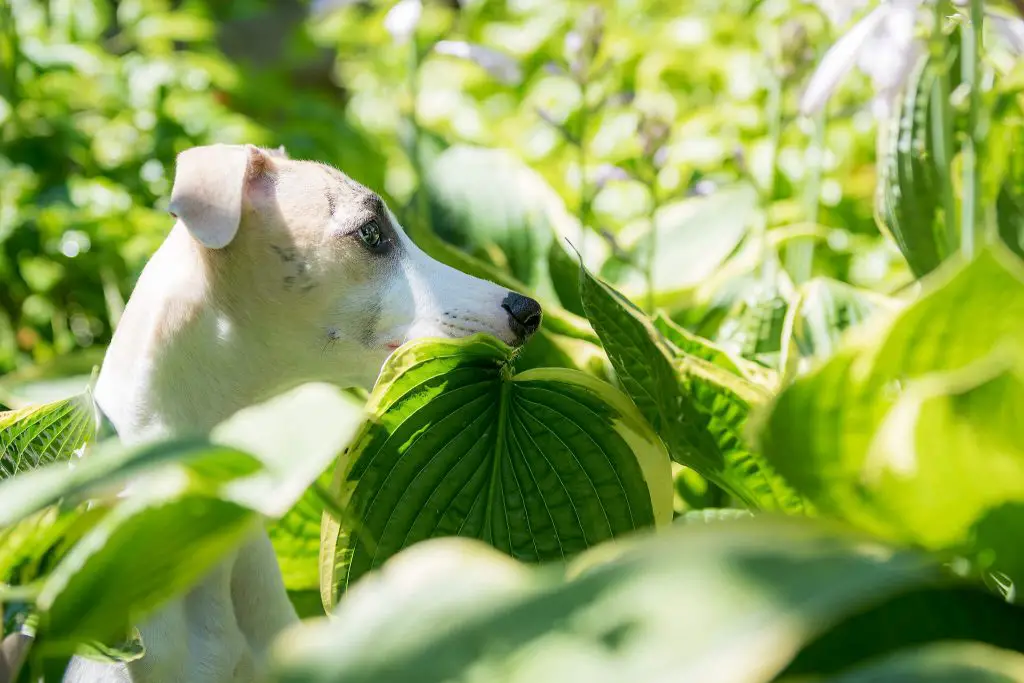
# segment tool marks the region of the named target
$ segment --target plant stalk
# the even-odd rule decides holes
[[[960,235],[954,190],[952,180],[952,161],[955,154],[953,116],[950,103],[951,89],[949,74],[949,61],[944,49],[946,41],[941,27],[944,20],[943,3],[935,3],[934,25],[930,47],[932,67],[938,70],[936,84],[931,92],[930,113],[930,123],[934,149],[935,163],[939,176],[940,191],[943,207],[945,234],[945,243],[943,251],[943,258],[956,251],[960,242]],[[891,134],[898,134],[897,130]]]
[[[962,155],[962,181],[963,193],[961,205],[961,225],[960,244],[963,255],[967,258],[973,257],[983,233],[979,202],[980,178],[978,163],[978,150],[981,143],[979,125],[981,104],[980,97],[981,78],[980,73],[980,53],[982,43],[983,9],[982,0],[970,0],[970,23],[962,26],[961,81],[969,92],[968,131],[964,141]]]
[[[588,93],[586,76],[579,83],[582,101],[579,122],[579,128],[576,136],[580,181],[579,219],[580,223],[577,249],[581,260],[585,258],[586,233],[591,212],[593,199],[587,182],[586,167],[587,159],[586,150],[587,128],[589,123],[588,118],[589,111],[587,97]]]
[[[775,196],[776,188],[776,178],[778,159],[781,143],[783,108],[783,80],[780,74],[781,70],[777,68],[773,70],[766,108],[769,128],[770,154],[769,175],[766,184],[760,193],[760,199],[763,216],[758,227],[761,246],[760,267],[762,272],[768,260],[768,255],[771,245],[768,236],[769,223],[768,213]]]
[[[420,128],[417,111],[418,91],[418,74],[420,66],[420,54],[418,42],[414,34],[410,39],[408,74],[407,84],[409,100],[406,117],[412,132],[413,138],[408,154],[417,181],[415,210],[420,224],[427,231],[432,230],[429,204],[424,182],[425,176],[420,150]]]
[[[812,143],[818,154],[814,164],[809,167],[808,182],[805,189],[806,219],[807,223],[814,225],[818,224],[825,138],[827,114],[823,112],[813,119],[815,129]],[[796,285],[811,279],[815,246],[815,239],[796,238],[786,247],[786,268]]]
[[[654,271],[657,246],[657,238],[656,215],[658,207],[657,186],[657,175],[656,173],[649,187],[651,199],[651,207],[648,215],[649,223],[649,231],[647,243],[647,256],[645,264],[645,273],[647,304],[647,312],[653,316],[655,309],[655,294]]]

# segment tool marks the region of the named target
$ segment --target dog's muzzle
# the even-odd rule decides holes
[[[510,328],[516,336],[516,345],[520,345],[526,342],[537,330],[540,326],[542,321],[542,309],[539,303],[533,299],[514,292],[509,292],[502,302],[501,306],[508,314]]]

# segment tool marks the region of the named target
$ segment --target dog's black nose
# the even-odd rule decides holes
[[[508,313],[510,326],[520,340],[524,341],[532,335],[539,328],[542,318],[542,310],[539,302],[515,292],[509,292],[502,302],[502,307]]]

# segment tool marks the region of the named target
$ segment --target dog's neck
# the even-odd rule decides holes
[[[174,435],[204,433],[238,410],[278,388],[280,379],[258,335],[245,333],[253,322],[219,309],[209,296],[208,267],[200,248],[179,223],[146,266],[119,323],[103,363],[94,394],[98,403],[125,442],[136,442]]]

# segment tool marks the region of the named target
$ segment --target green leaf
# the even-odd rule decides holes
[[[352,588],[335,610],[334,619],[298,625],[282,634],[272,649],[272,680],[282,683],[345,681],[415,680],[424,683],[458,680],[542,681],[644,681],[665,679],[711,683],[756,683],[770,681],[806,642],[848,616],[938,576],[938,568],[917,554],[895,550],[803,519],[769,518],[725,521],[712,525],[686,525],[601,546],[576,559],[568,581],[558,582],[550,570],[531,573],[471,542],[429,541],[398,556]]]
[[[123,636],[129,624],[137,622],[168,599],[188,589],[207,574],[214,565],[251,533],[257,520],[253,512],[237,504],[197,493],[187,476],[171,476],[165,473],[133,486],[132,495],[114,509],[74,547],[47,578],[35,603],[42,612],[40,631],[50,652],[69,651],[68,646],[83,641],[115,642]]]
[[[97,414],[89,392],[74,397],[38,406],[25,408],[0,414],[0,480],[49,463],[67,460],[80,452],[97,431]]]
[[[138,628],[132,627],[128,636],[110,646],[97,641],[86,642],[79,645],[74,653],[95,660],[110,662],[130,662],[135,661],[143,657],[145,653],[145,647]]]
[[[652,323],[670,345],[675,347],[673,354],[677,359],[683,356],[695,356],[739,376],[767,387],[774,386],[776,380],[775,373],[761,365],[733,355],[711,341],[693,333],[678,325],[660,311],[652,318]]]
[[[61,559],[68,549],[106,513],[105,509],[82,504],[69,509],[59,505],[53,505],[28,515],[9,526],[0,528],[0,582],[12,585],[26,585],[48,573],[54,564]]]
[[[878,160],[878,184],[876,192],[876,221],[883,232],[891,236],[916,276],[920,277],[932,271],[958,248],[947,226],[956,223],[956,217],[947,215],[942,199],[945,188],[942,178],[951,172],[940,165],[944,161],[935,147],[943,143],[935,138],[934,123],[936,113],[933,109],[941,99],[942,86],[939,78],[955,79],[959,72],[957,58],[958,46],[954,44],[942,52],[941,62],[927,55],[919,59],[906,85],[902,101],[895,107],[886,137],[885,147]],[[956,82],[950,82],[951,90],[956,88]]]
[[[210,487],[217,487],[236,478],[250,475],[260,470],[260,464],[252,456],[231,448],[212,445],[202,439],[184,439],[126,448],[116,443],[106,443],[90,452],[88,457],[76,462],[73,468],[64,463],[55,463],[25,473],[0,483],[0,528],[8,527],[53,504],[74,505],[91,499],[103,504],[114,500],[129,480],[144,474],[176,476],[181,471]]]
[[[1018,651],[1022,649],[1019,634],[1024,626],[1024,612],[977,585],[937,585],[926,585],[909,590],[888,600],[859,611],[808,643],[787,667],[782,679],[793,682],[815,676],[813,680],[837,674],[859,663],[879,658],[905,648],[925,645],[932,642],[972,640]]]
[[[666,444],[673,459],[697,472],[751,506],[793,512],[804,511],[803,503],[765,460],[747,444],[744,433],[751,409],[765,401],[768,396],[763,388],[723,368],[669,346],[648,318],[619,293],[593,276],[584,267],[581,271],[581,295],[590,320],[601,339],[623,387]]]
[[[471,253],[497,246],[506,260],[508,272],[534,290],[542,290],[547,295],[552,294],[547,255],[555,237],[551,214],[561,206],[561,200],[541,176],[507,151],[454,144],[436,157],[424,177],[431,210],[431,221],[437,236]]]
[[[683,525],[706,525],[715,524],[719,522],[748,518],[754,515],[748,510],[724,508],[705,508],[698,510],[691,510],[678,517],[674,520],[674,524]]]
[[[795,299],[789,308],[782,336],[782,346],[785,357],[781,364],[785,368],[792,366],[800,372],[806,371],[813,361],[825,359],[834,354],[847,330],[867,321],[876,314],[883,315],[893,314],[898,308],[897,302],[875,293],[828,278],[813,278],[798,288]]]
[[[792,384],[779,397],[767,419],[762,441],[765,453],[782,474],[823,511],[838,516],[877,533],[937,549],[967,551],[983,514],[1024,497],[1024,456],[1018,436],[1024,409],[1020,364],[1024,351],[1024,266],[1001,245],[994,245],[968,264],[948,263],[925,280],[925,293],[890,323],[864,326],[831,361]],[[997,534],[997,538],[977,538],[973,551],[991,550],[1016,556],[1016,535]],[[935,491],[956,492],[939,501]]]
[[[1012,113],[1009,117],[1012,123],[1005,126],[1003,130],[996,128],[996,133],[1003,133],[989,146],[994,152],[998,149],[1006,154],[1005,168],[994,167],[1000,174],[995,202],[998,232],[1000,237],[1009,248],[1020,257],[1024,259],[1024,154],[1016,142],[1024,132],[1024,125],[1020,122],[1021,110],[1014,97]],[[1002,147],[995,147],[1001,143]]]
[[[340,455],[362,424],[365,417],[362,404],[352,396],[329,384],[308,383],[263,402],[243,409],[213,429],[210,437],[213,442],[230,446],[254,455],[263,466],[249,476],[233,481],[226,492],[230,498],[271,518],[281,518],[296,504],[307,490]]]
[[[660,207],[654,217],[657,245],[653,267],[653,277],[656,305],[668,306],[674,298],[710,277],[737,249],[761,216],[757,190],[747,182],[719,189],[709,196],[688,198]],[[635,268],[628,270],[619,285],[628,296],[642,301],[647,289],[645,273]],[[646,230],[632,238],[626,237],[624,247],[637,263],[646,264],[647,237]]]
[[[30,365],[23,369],[0,377],[0,403],[15,409],[35,407],[43,403],[50,403],[83,394],[87,390],[94,369],[101,365],[105,352],[105,348],[97,348],[59,356],[50,362]]]
[[[309,487],[317,482],[326,487],[332,479],[331,466],[355,434],[364,419],[362,402],[330,385],[319,383],[309,383],[259,404],[245,408],[215,428],[210,436],[213,441],[253,453],[263,465],[263,469],[232,484],[226,494],[231,499],[269,516],[268,533],[275,550],[286,588],[292,591],[319,590],[320,527],[323,508],[319,495]]]
[[[567,253],[560,240],[552,240],[548,253],[548,268],[555,294],[563,307],[567,310],[579,316],[584,316],[585,314],[579,292],[579,270],[577,261]]]
[[[794,294],[794,287],[788,276],[777,264],[777,259],[773,257],[770,265],[754,285],[744,290],[728,311],[715,336],[715,342],[735,355],[758,363],[769,368],[781,369],[783,358],[783,337],[787,312]]]
[[[376,544],[371,550],[332,519],[325,519],[321,583],[325,605],[332,605],[348,585],[405,547],[430,537],[458,535],[482,539],[518,559],[539,562],[566,559],[606,539],[672,519],[672,485],[669,461],[661,444],[628,400],[610,385],[580,372],[562,369],[535,369],[511,377],[511,349],[493,338],[477,335],[463,340],[414,341],[395,353],[384,368],[367,406],[372,417],[350,447],[344,466],[337,467],[333,491]]]
[[[1024,654],[977,643],[961,642],[935,644],[898,653],[862,666],[830,679],[829,683],[1009,683],[1024,680]]]
[[[319,595],[320,543],[321,525],[324,508],[319,496],[313,490],[308,490],[281,519],[269,524],[267,530],[277,558],[285,586],[290,591],[314,590]],[[323,483],[326,488],[331,483],[328,475]]]

